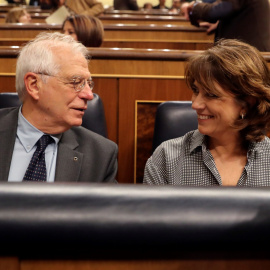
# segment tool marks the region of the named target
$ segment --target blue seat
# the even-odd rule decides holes
[[[175,138],[180,137],[184,135],[189,131],[197,129],[198,125],[197,116],[195,111],[191,107],[191,101],[167,101],[162,103],[158,106],[156,114],[153,141],[153,151],[164,141]]]
[[[94,93],[94,99],[89,101],[88,102],[87,110],[86,110],[84,115],[83,118],[82,126],[86,128],[107,138],[107,128],[105,115],[104,110],[103,103],[101,99],[98,95]],[[20,101],[17,93],[13,93],[10,92],[6,93],[0,93],[0,108],[15,107],[19,106],[21,105],[21,101]]]

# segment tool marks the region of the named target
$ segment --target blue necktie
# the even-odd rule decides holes
[[[54,141],[49,135],[43,135],[38,141],[36,150],[33,155],[25,174],[23,180],[26,181],[46,181],[47,179],[46,167],[45,158],[45,150],[48,145]]]

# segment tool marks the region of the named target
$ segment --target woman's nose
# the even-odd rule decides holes
[[[194,110],[203,109],[205,106],[205,102],[203,97],[200,93],[196,95],[194,93],[192,96],[192,107]]]

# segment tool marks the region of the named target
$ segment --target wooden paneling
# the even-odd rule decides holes
[[[149,26],[141,25],[126,25],[124,27],[119,24],[114,26],[112,25],[104,25],[105,32],[104,37],[106,39],[117,40],[121,39],[132,40],[136,39],[141,40],[166,40],[164,39],[173,40],[209,40],[213,41],[213,36],[207,34],[205,29],[199,28],[192,26],[174,26],[176,25],[169,26],[147,25]]]
[[[135,106],[137,100],[146,101],[184,100],[191,100],[191,93],[188,89],[183,78],[167,79],[149,78],[141,79],[120,78],[119,81],[119,169],[118,173],[120,182],[130,183],[130,179],[134,179],[135,183],[135,166],[137,166],[134,159],[135,137]],[[143,153],[137,150],[137,156],[141,158],[144,156],[145,161],[148,157],[149,149],[142,149]],[[142,168],[137,168],[137,172],[141,175]],[[153,146],[149,145],[150,149]]]
[[[6,23],[4,24],[0,24],[1,39],[2,38],[33,38],[41,32],[44,31],[50,32],[59,31],[61,30],[61,26],[59,25],[41,23],[21,24],[10,23]]]
[[[134,149],[135,155],[135,175],[134,180],[135,178],[136,183],[142,183],[143,179],[144,169],[147,159],[151,156],[152,152],[152,146],[154,131],[155,122],[155,118],[157,107],[162,101],[136,101],[135,114],[135,145]]]
[[[106,39],[115,40],[132,40],[136,39],[141,40],[183,40],[187,41],[194,40],[208,40],[213,41],[213,36],[207,34],[205,29],[192,26],[162,25],[150,25],[128,24],[109,24],[104,26],[105,31],[104,35],[105,41]],[[44,31],[61,31],[61,25],[36,23],[37,24],[0,24],[1,38],[34,38],[39,32]]]
[[[121,39],[117,40],[105,39],[104,40],[101,47],[106,48],[118,48],[151,49],[155,49],[178,50],[204,50],[209,48],[213,45],[213,41],[195,40],[196,41],[189,40],[191,41],[186,41],[164,40],[150,40],[146,41],[144,40],[129,40]],[[22,46],[32,39],[30,38],[0,38],[0,47],[7,46]]]
[[[18,270],[20,269],[19,260],[18,258],[14,257],[0,257],[0,270]]]
[[[196,53],[201,53],[198,51],[168,51],[158,50],[136,49],[129,49],[121,48],[123,49],[101,48],[89,48],[89,54],[90,58],[89,67],[91,73],[96,74],[129,75],[139,75],[146,76],[150,75],[154,76],[181,76],[184,74],[184,70],[187,58]],[[4,48],[0,50],[0,73],[15,73],[16,62],[16,58],[19,52],[19,48]]]
[[[205,50],[209,48],[213,45],[213,41],[206,41],[202,40],[192,41],[193,40],[187,41],[164,40],[147,40],[149,41],[141,40],[117,40],[105,39],[102,44],[102,47],[117,48],[128,48],[155,49],[178,50]],[[9,40],[9,44],[5,42],[0,39],[0,46],[5,44],[9,45],[12,43]],[[16,45],[17,41],[13,43]]]
[[[108,138],[109,138],[118,144],[118,102],[119,98],[118,93],[118,78],[95,77],[94,75],[94,80],[95,84],[94,91],[96,93],[100,96],[103,102],[105,113],[106,120],[107,124],[108,134]]]
[[[105,14],[99,17],[103,24],[113,24],[117,23],[130,24],[139,24],[148,25],[152,24],[161,25],[168,25],[166,24],[175,25],[182,25],[191,26],[190,21],[188,21],[182,16],[165,16],[159,15],[161,16],[153,15],[145,15],[123,14],[119,15],[117,14]]]
[[[166,269],[175,270],[183,269],[188,270],[193,270],[197,269],[204,270],[233,270],[237,269],[246,270],[268,270],[270,267],[270,260],[200,260],[202,259],[195,260],[189,259],[191,260],[125,260],[121,261],[117,260],[110,260],[102,261],[104,260],[88,261],[73,261],[69,260],[63,261],[22,261],[21,265],[20,270],[80,270],[150,270],[162,270]]]

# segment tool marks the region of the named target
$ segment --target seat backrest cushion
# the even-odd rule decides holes
[[[180,137],[184,135],[189,131],[197,129],[198,125],[197,116],[195,111],[191,107],[191,101],[168,101],[162,103],[158,106],[156,114],[154,134],[153,141],[153,151],[164,141],[175,138]]]

